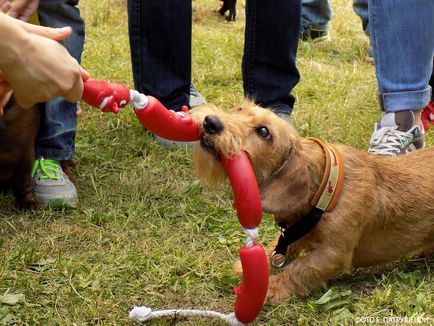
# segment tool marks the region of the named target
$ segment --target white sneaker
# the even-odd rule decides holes
[[[392,112],[386,113],[381,117],[380,122],[375,124],[373,133],[370,140],[370,145],[368,152],[378,155],[389,156],[396,156],[410,152],[424,147],[424,135],[423,130],[415,121],[415,117],[413,111],[406,111]]]
[[[42,207],[63,208],[74,208],[77,206],[78,202],[77,192],[75,186],[61,168],[60,162],[56,160],[46,159],[42,158],[35,160],[32,172],[33,186],[33,192],[38,205]]]

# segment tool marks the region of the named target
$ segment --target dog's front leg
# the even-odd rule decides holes
[[[322,285],[329,279],[336,275],[344,273],[349,271],[351,267],[351,261],[352,253],[338,252],[330,249],[316,249],[302,257],[297,258],[283,268],[279,274],[270,276],[267,298],[270,303],[278,303],[285,299],[292,293],[302,296],[307,296],[314,286]]]

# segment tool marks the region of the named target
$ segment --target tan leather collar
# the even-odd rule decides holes
[[[307,138],[307,139],[315,142],[321,146],[325,154],[326,160],[324,175],[320,184],[319,188],[311,201],[311,205],[327,212],[331,211],[336,205],[343,187],[344,175],[344,166],[343,157],[339,150],[334,146],[330,144],[326,144],[319,139],[315,138]]]

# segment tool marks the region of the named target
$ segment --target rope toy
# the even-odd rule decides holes
[[[262,213],[260,194],[254,173],[246,153],[242,152],[230,157],[222,157],[221,162],[227,174],[234,193],[234,206],[237,211],[238,220],[243,227],[246,235],[246,245],[240,249],[240,256],[243,272],[243,279],[241,283],[234,291],[237,297],[234,307],[234,313],[226,314],[213,311],[199,310],[174,309],[155,311],[147,307],[135,307],[129,312],[130,319],[139,322],[169,316],[179,316],[188,317],[195,316],[220,318],[232,325],[244,325],[254,321],[259,314],[263,306],[268,288],[268,261],[263,246],[258,243],[259,235],[258,227],[261,221]],[[202,137],[197,121],[189,115],[187,107],[183,107],[181,112],[175,112],[164,107],[156,98],[142,94],[135,90],[131,90],[120,84],[88,79],[84,84],[84,89],[82,100],[92,106],[99,108],[104,112],[118,113],[120,108],[124,108],[130,102],[134,108],[135,114],[143,126],[151,132],[166,139],[176,141],[196,141]]]

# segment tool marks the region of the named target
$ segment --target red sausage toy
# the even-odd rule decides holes
[[[159,136],[173,141],[192,141],[199,140],[201,136],[197,122],[189,115],[186,107],[180,112],[176,112],[166,109],[156,98],[144,95],[134,90],[130,90],[121,84],[111,83],[90,79],[84,82],[83,101],[106,112],[118,113],[120,108],[125,107],[130,101],[139,120],[146,129]],[[243,281],[234,291],[237,297],[234,307],[236,320],[235,322],[248,323],[253,321],[261,311],[268,288],[268,262],[263,247],[258,243],[254,243],[256,239],[248,238],[248,244],[239,251],[243,269]],[[233,189],[235,198],[234,203],[240,224],[247,230],[256,232],[261,221],[262,213],[260,194],[254,173],[246,154],[243,152],[230,158],[222,158],[222,164],[227,174]],[[134,319],[142,321],[153,318],[147,307],[146,316],[140,316],[140,312],[135,311]],[[161,312],[158,316],[162,316]]]

